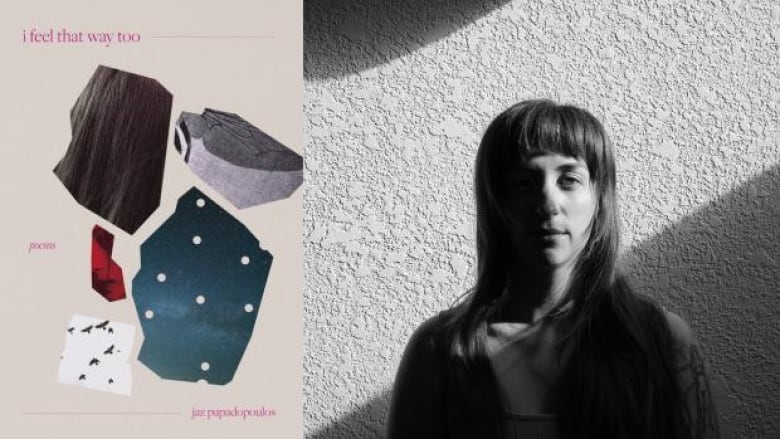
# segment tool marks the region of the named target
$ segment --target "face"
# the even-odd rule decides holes
[[[532,156],[509,173],[506,178],[511,233],[514,246],[521,261],[533,268],[550,269],[573,263],[587,242],[597,203],[597,193],[584,160],[553,153],[545,153]]]

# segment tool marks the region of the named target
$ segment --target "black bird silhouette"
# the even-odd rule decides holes
[[[89,366],[95,365],[99,365],[100,361],[96,358],[94,358],[89,362]]]
[[[69,327],[71,328],[68,328],[67,332],[72,334],[74,329],[76,328],[72,327]]]
[[[115,345],[113,344],[103,352],[104,355],[109,354],[113,354],[113,350]]]
[[[81,330],[81,332],[90,333],[93,328],[93,325],[89,325],[91,326],[85,327],[85,328]]]
[[[86,378],[85,374],[81,374],[78,379],[79,381],[83,380],[87,379]]]
[[[104,329],[105,331],[107,324],[108,326],[109,321],[110,320],[107,320],[95,326],[95,329]]]
[[[114,332],[113,328],[109,327],[108,329],[108,333],[114,333]]]
[[[110,378],[109,378],[108,382],[109,384],[113,384],[114,380]]]

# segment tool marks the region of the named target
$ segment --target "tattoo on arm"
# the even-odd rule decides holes
[[[682,363],[679,367],[678,373],[682,394],[687,404],[687,411],[686,416],[692,437],[696,439],[715,438],[720,437],[716,410],[713,405],[713,401],[710,384],[701,354],[696,345],[690,345]]]

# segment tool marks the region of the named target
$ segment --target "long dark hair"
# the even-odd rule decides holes
[[[99,65],[71,110],[72,138],[65,155],[53,171],[80,204],[129,233],[134,233],[159,205],[160,199],[172,100],[172,95],[154,79]]]
[[[468,394],[474,409],[500,432],[502,407],[486,350],[487,328],[492,308],[507,286],[514,253],[503,195],[507,171],[534,152],[551,152],[584,159],[599,197],[588,241],[575,263],[572,282],[564,297],[548,315],[563,314],[567,328],[558,338],[556,349],[560,363],[560,373],[554,390],[554,405],[561,437],[596,438],[677,438],[685,434],[685,405],[674,373],[674,343],[663,312],[652,301],[633,292],[617,268],[619,245],[619,224],[615,191],[615,166],[611,143],[601,123],[587,111],[573,106],[557,104],[548,100],[529,100],[514,105],[495,118],[483,136],[476,159],[475,182],[478,270],[476,286],[448,314],[447,325],[450,359],[456,364],[463,393]]]

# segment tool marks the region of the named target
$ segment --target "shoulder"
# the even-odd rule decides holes
[[[412,334],[407,344],[399,366],[394,384],[388,416],[386,437],[391,439],[400,438],[439,438],[444,436],[446,429],[445,401],[446,387],[446,361],[443,338],[446,319],[442,313],[423,322]]]
[[[694,335],[690,327],[687,322],[676,314],[669,311],[665,310],[663,311],[671,337],[672,344],[673,364],[678,368],[686,369],[690,367],[696,368],[700,366],[703,360]]]
[[[672,312],[664,311],[671,335],[675,345],[674,370],[682,397],[686,405],[686,421],[690,430],[691,437],[698,438],[720,438],[717,414],[713,402],[712,389],[703,358],[690,328],[684,320]]]
[[[402,362],[425,363],[438,363],[446,358],[447,340],[447,327],[448,317],[446,312],[442,312],[426,320],[415,329],[408,341],[403,355]],[[422,364],[416,364],[418,367]]]
[[[633,305],[634,312],[633,316],[640,321],[640,325],[644,327],[651,333],[654,338],[660,337],[662,346],[675,348],[675,350],[684,349],[695,344],[695,338],[691,329],[687,322],[677,314],[664,308],[657,302],[651,298],[640,294],[633,295],[637,300],[628,302]]]
[[[695,340],[691,329],[687,322],[673,312],[667,310],[663,310],[665,319],[673,340],[677,345],[679,347],[687,347],[695,344]]]
[[[443,337],[450,322],[451,312],[449,310],[440,312],[434,316],[427,319],[416,328],[411,337],[410,340],[424,340],[430,342],[434,342]]]

